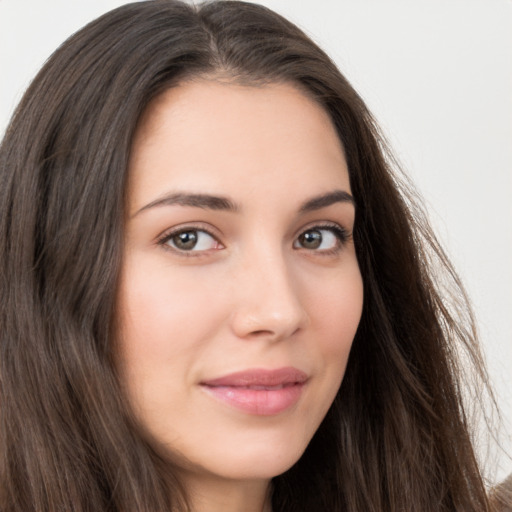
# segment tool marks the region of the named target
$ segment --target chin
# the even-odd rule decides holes
[[[217,470],[218,475],[222,473],[224,477],[229,479],[256,480],[269,480],[286,472],[299,460],[304,450],[292,453],[280,453],[273,450],[263,452],[247,457],[242,460],[233,459],[229,462],[223,461],[222,467]]]
[[[279,435],[271,435],[267,432],[256,431],[249,435],[240,436],[232,435],[228,440],[225,436],[217,437],[213,431],[206,436],[209,442],[202,445],[201,450],[195,450],[191,447],[183,447],[182,453],[187,453],[186,457],[174,451],[166,454],[172,459],[177,470],[183,469],[187,474],[206,475],[224,480],[269,480],[286,472],[299,460],[309,443],[309,439],[302,439],[287,432]]]

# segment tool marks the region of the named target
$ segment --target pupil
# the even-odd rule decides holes
[[[177,248],[186,250],[194,248],[197,242],[197,233],[193,231],[186,231],[188,232],[183,232],[176,235],[173,239],[174,244]]]
[[[311,249],[315,249],[319,247],[322,241],[322,234],[318,231],[308,231],[301,236],[301,242],[304,247]]]

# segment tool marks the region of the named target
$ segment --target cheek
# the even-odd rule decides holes
[[[319,354],[324,364],[325,378],[324,389],[326,400],[324,407],[326,413],[337,393],[343,379],[353,341],[361,318],[363,303],[363,285],[361,276],[358,268],[354,267],[349,271],[339,275],[339,279],[334,279],[327,285],[323,287],[323,293],[312,296],[311,307],[314,312],[312,316],[317,327],[317,333],[315,337]]]
[[[125,264],[119,297],[119,312],[123,338],[137,340],[137,344],[142,351],[149,346],[156,350],[179,346],[181,340],[194,341],[195,337],[191,337],[191,332],[197,331],[201,324],[197,322],[199,310],[203,321],[208,324],[208,312],[212,310],[208,282],[187,272],[178,272],[164,265],[148,265],[136,260]],[[197,285],[196,281],[201,281],[201,286]]]
[[[127,256],[124,266],[118,299],[119,343],[118,363],[129,393],[135,404],[158,402],[159,397],[164,397],[171,392],[177,392],[182,385],[192,379],[194,366],[202,357],[204,345],[217,327],[219,314],[211,306],[209,291],[204,289],[205,283],[199,288],[194,283],[200,277],[193,277],[185,272],[173,272],[170,266],[153,261],[149,265],[143,262],[142,257],[129,259]],[[198,289],[206,293],[197,293]]]
[[[363,303],[363,285],[358,266],[354,265],[342,269],[339,273],[331,274],[328,279],[315,281],[317,285],[321,282],[322,286],[311,287],[311,281],[302,284],[308,287],[304,294],[307,299],[307,305],[311,322],[310,327],[311,336],[307,337],[307,352],[314,355],[323,376],[322,391],[318,394],[324,398],[323,408],[326,412],[338,390],[344,375],[349,355],[362,313]]]
[[[167,442],[173,439],[172,418],[187,417],[192,386],[198,369],[204,362],[209,337],[219,324],[219,311],[212,308],[210,289],[204,293],[206,284],[203,279],[202,287],[196,286],[200,277],[183,271],[177,272],[164,263],[153,260],[148,265],[141,257],[126,258],[119,290],[118,303],[119,338],[117,360],[127,396],[135,413],[152,435]]]
[[[322,332],[321,341],[323,348],[327,353],[343,355],[349,351],[361,318],[363,303],[363,283],[358,267],[354,266],[342,272],[333,278],[321,288],[321,293],[309,293],[309,307],[312,312],[312,317],[318,328]]]

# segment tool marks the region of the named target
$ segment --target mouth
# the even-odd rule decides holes
[[[266,416],[276,415],[289,409],[297,403],[308,380],[308,376],[300,370],[290,367],[275,370],[253,369],[234,373],[217,378],[201,382],[201,387],[211,396],[218,400],[247,414]]]

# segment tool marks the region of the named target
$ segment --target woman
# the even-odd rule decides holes
[[[463,290],[406,187],[391,169],[392,160],[365,105],[326,55],[297,28],[264,7],[236,2],[216,2],[196,7],[165,0],[126,5],[94,21],[67,41],[50,59],[26,93],[8,129],[0,153],[1,312],[1,510],[8,511],[48,510],[177,511],[187,510],[304,511],[489,510],[489,504],[471,441],[471,432],[462,398],[459,356],[470,362],[480,383],[486,380]],[[439,292],[440,284],[452,286],[456,318]],[[433,270],[439,264],[448,283]]]

